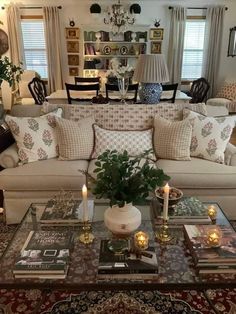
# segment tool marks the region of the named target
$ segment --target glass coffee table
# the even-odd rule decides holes
[[[112,289],[116,290],[125,289],[156,289],[160,290],[181,289],[198,289],[200,290],[208,288],[229,288],[236,287],[236,274],[228,274],[198,275],[193,263],[192,258],[184,242],[183,229],[181,225],[170,225],[170,230],[174,240],[164,245],[155,241],[155,233],[160,226],[154,219],[150,204],[138,206],[142,213],[142,223],[139,229],[148,233],[150,238],[150,244],[155,247],[159,268],[159,274],[150,279],[122,279],[98,280],[97,273],[100,245],[101,240],[111,238],[111,234],[104,225],[103,218],[104,210],[108,207],[108,203],[103,203],[95,200],[94,218],[92,224],[92,232],[95,238],[93,244],[85,245],[78,240],[83,227],[77,225],[71,226],[44,226],[39,221],[46,204],[39,203],[31,205],[15,232],[13,237],[3,254],[0,260],[0,288],[13,288],[70,289],[91,290],[96,289]],[[69,270],[66,279],[15,279],[12,271],[17,257],[28,235],[29,231],[34,230],[68,230],[69,229],[74,232],[74,248],[70,260]],[[216,223],[225,225],[230,224],[223,212],[217,204],[211,203],[218,208]],[[32,208],[36,210],[36,215],[33,214]]]

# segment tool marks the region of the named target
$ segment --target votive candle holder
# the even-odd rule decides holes
[[[140,232],[135,233],[134,238],[134,245],[137,249],[142,250],[144,250],[148,248],[149,244],[149,238],[148,234],[142,231],[138,231]]]

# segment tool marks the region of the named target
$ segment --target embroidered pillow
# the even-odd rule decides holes
[[[190,155],[220,163],[224,163],[224,153],[226,146],[230,139],[233,129],[235,125],[236,116],[211,117],[207,117],[184,108],[184,117],[191,123],[193,128],[192,135],[190,150]]]
[[[157,158],[169,159],[180,160],[190,160],[190,148],[192,133],[192,125],[188,120],[172,122],[161,117],[157,115],[154,118],[154,150]]]
[[[7,115],[5,119],[14,137],[17,144],[19,158],[22,163],[27,163],[50,158],[56,157],[58,154],[58,147],[56,133],[55,129],[56,125],[55,117],[60,117],[62,114],[62,109],[60,108],[55,111],[39,117],[15,117]]]
[[[82,119],[77,122],[65,119],[59,118],[56,119],[56,129],[58,138],[59,152],[59,159],[62,160],[90,159],[93,150],[94,142],[94,134],[93,125],[95,121],[93,117],[89,117]]]
[[[216,96],[216,98],[224,98],[228,99],[232,101],[235,101],[236,99],[236,82],[232,82],[234,83],[225,83],[221,89],[218,92]]]
[[[153,130],[151,129],[139,131],[123,131],[109,130],[101,128],[97,125],[94,125],[95,135],[95,148],[93,153],[92,158],[96,158],[100,155],[107,150],[117,150],[120,154],[125,150],[127,151],[129,156],[136,156],[140,154],[149,149],[153,149],[152,140],[152,136]]]

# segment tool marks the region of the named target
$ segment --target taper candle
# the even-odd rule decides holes
[[[84,221],[88,221],[88,207],[87,192],[87,188],[85,184],[84,184],[82,188],[83,205],[83,219]]]
[[[169,196],[169,191],[170,189],[168,183],[164,186],[163,191],[164,189],[164,196],[163,211],[163,218],[164,220],[168,220],[168,212]]]

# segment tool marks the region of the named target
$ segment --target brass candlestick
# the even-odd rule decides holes
[[[83,230],[80,236],[79,237],[80,242],[82,242],[84,244],[89,244],[93,242],[94,238],[94,236],[91,231],[91,223],[88,221],[84,221],[83,224],[82,230]]]
[[[163,219],[163,222],[160,228],[160,231],[156,233],[156,237],[161,243],[165,243],[169,242],[172,238],[169,232],[168,221]]]

